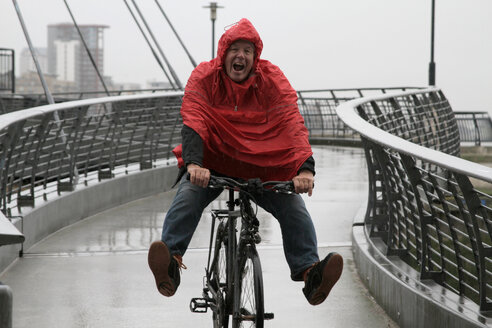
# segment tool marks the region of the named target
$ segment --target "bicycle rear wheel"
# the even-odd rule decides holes
[[[252,327],[263,328],[264,324],[264,306],[263,283],[261,265],[257,250],[250,246],[247,246],[238,266],[236,267],[234,301],[234,311],[233,328],[239,328]]]

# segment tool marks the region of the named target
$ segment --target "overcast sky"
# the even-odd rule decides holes
[[[263,59],[268,59],[282,69],[295,89],[317,89],[367,87],[427,86],[430,52],[431,0],[247,0],[219,0],[218,4],[226,8],[219,9],[216,24],[216,44],[225,27],[245,17],[253,22],[264,42]],[[435,51],[436,83],[444,92],[455,110],[492,110],[492,0],[436,0]],[[104,24],[111,27],[105,31],[105,75],[112,76],[115,82],[137,82],[144,86],[147,80],[166,80],[122,0],[68,0],[78,24]],[[211,30],[210,11],[201,7],[208,5],[210,1],[196,0],[158,0],[197,63],[211,58]],[[62,0],[17,0],[35,47],[46,47],[47,25],[72,21]],[[154,0],[136,0],[166,55],[182,82],[185,83],[193,67],[160,12]],[[11,0],[0,0],[0,48],[14,48],[18,54],[27,45]]]

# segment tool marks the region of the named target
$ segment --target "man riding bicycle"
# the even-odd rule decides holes
[[[166,296],[173,296],[180,283],[180,268],[184,267],[182,260],[205,207],[220,194],[221,190],[207,188],[211,170],[214,174],[244,179],[256,178],[281,181],[292,180],[297,194],[264,193],[256,199],[257,204],[274,216],[280,224],[285,256],[291,272],[292,281],[305,281],[303,291],[309,303],[315,305],[322,303],[340,276],[343,268],[343,259],[338,253],[330,253],[321,262],[318,255],[316,233],[310,216],[300,195],[307,192],[310,197],[314,186],[315,164],[304,121],[297,106],[297,95],[287,79],[278,67],[260,58],[263,44],[257,31],[247,19],[242,19],[226,31],[219,40],[217,57],[196,67],[186,85],[181,110],[183,120],[182,145],[174,150],[180,167],[179,188],[164,221],[161,241],[154,242],[150,247],[148,257],[149,265],[154,275],[159,292]],[[184,172],[189,172],[189,181],[185,176]]]

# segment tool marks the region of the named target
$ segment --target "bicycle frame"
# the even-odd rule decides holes
[[[208,253],[208,258],[202,298],[192,298],[190,305],[191,312],[207,312],[207,308],[211,308],[215,313],[219,310],[217,304],[220,299],[219,295],[221,287],[225,287],[226,293],[225,305],[226,311],[225,315],[229,316],[233,314],[232,302],[234,289],[233,285],[234,277],[234,267],[237,254],[237,239],[236,234],[237,220],[241,215],[240,210],[235,210],[237,205],[234,194],[234,190],[228,189],[229,199],[227,202],[227,210],[220,209],[216,210],[212,210],[212,218],[210,240],[210,245]],[[219,278],[213,276],[215,273],[213,269],[218,259],[216,247],[212,247],[215,235],[216,244],[218,240],[226,240],[227,244],[226,250],[226,286],[221,286],[216,280]],[[217,229],[214,228],[217,222],[219,222]]]
[[[250,192],[261,190],[267,186],[271,186],[274,191],[293,192],[293,184],[289,182],[278,182],[274,181],[263,183],[257,179],[249,180],[247,184],[237,182],[231,183],[231,179],[225,178],[221,185],[229,189],[229,199],[227,203],[227,210],[212,210],[212,222],[208,258],[202,298],[193,298],[190,303],[191,312],[207,312],[208,307],[213,310],[214,327],[227,327],[231,316],[233,320],[233,327],[241,327],[241,321],[254,321],[256,327],[263,327],[263,320],[273,319],[273,313],[264,313],[263,300],[263,286],[260,259],[256,250],[256,246],[261,240],[259,233],[259,222],[251,204],[252,197]],[[242,290],[246,272],[250,275],[245,281],[254,281],[254,308],[250,309],[240,304],[249,304],[248,300],[243,300],[242,295],[250,295]],[[222,265],[221,249],[225,249],[225,278],[221,277]],[[241,218],[241,226],[238,237],[237,230],[237,218]],[[239,197],[235,199],[234,188],[239,192]],[[244,283],[245,288],[250,284]],[[217,229],[214,227],[219,221]]]

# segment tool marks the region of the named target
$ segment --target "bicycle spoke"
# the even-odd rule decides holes
[[[248,258],[245,264],[242,281],[241,292],[241,316],[243,320],[248,321],[254,321],[256,317],[256,306],[254,288],[254,279],[252,261]],[[244,327],[254,327],[254,323],[250,323],[250,325],[241,325]]]
[[[226,248],[224,244],[223,243],[220,249],[219,260],[218,267],[218,271],[220,283],[221,285],[225,285],[226,283],[227,268],[226,255]]]

